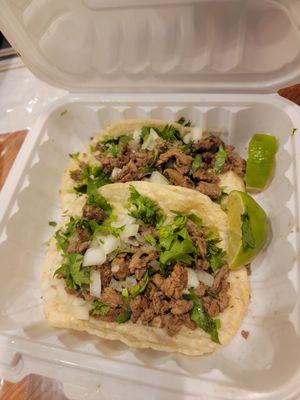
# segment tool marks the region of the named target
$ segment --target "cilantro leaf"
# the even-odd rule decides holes
[[[191,125],[191,121],[187,120],[183,117],[182,117],[180,118],[176,121],[176,122],[185,127],[190,127]]]
[[[81,185],[74,187],[75,192],[80,193],[85,193],[89,195],[91,195],[100,187],[106,184],[111,182],[108,177],[103,171],[101,166],[93,166],[86,164],[82,170],[82,176],[83,176]]]
[[[193,301],[194,305],[190,312],[189,312],[191,320],[195,322],[199,328],[203,329],[205,332],[209,333],[212,341],[216,343],[220,343],[218,335],[218,329],[220,326],[220,321],[212,319],[209,315],[204,309],[202,305],[201,301],[195,294],[193,288],[190,288],[188,298]]]
[[[192,241],[188,239],[184,239],[182,242],[177,239],[171,245],[169,250],[164,251],[160,253],[160,263],[163,265],[167,265],[173,262],[181,262],[187,264],[191,263],[194,259],[194,257],[197,253],[197,250],[194,245]]]
[[[139,294],[141,293],[146,289],[149,279],[148,270],[143,277],[140,281],[140,282],[133,286],[130,290],[130,295],[131,297],[135,297]]]
[[[89,205],[100,208],[108,214],[110,214],[112,210],[112,207],[103,196],[96,192],[95,192],[88,197],[86,204]]]
[[[129,136],[125,135],[121,135],[116,137],[112,136],[108,136],[104,138],[101,142],[103,146],[107,149],[103,152],[106,154],[111,153],[112,157],[116,157],[123,146],[123,144],[130,142],[133,139]]]
[[[200,166],[202,162],[202,158],[201,155],[197,154],[195,157],[190,170],[190,175],[193,175],[197,170]]]
[[[225,258],[226,252],[221,248],[216,245],[219,241],[219,239],[213,239],[207,240],[206,238],[207,242],[207,251],[206,255],[211,267],[214,272],[221,268],[225,263]]]
[[[203,226],[203,222],[201,218],[199,218],[196,214],[192,213],[190,214],[189,215],[188,213],[187,218],[190,220],[196,225],[199,227],[202,227]]]
[[[254,248],[255,246],[255,241],[251,227],[250,220],[250,218],[248,212],[244,212],[246,213],[241,214],[242,228],[241,226],[242,232],[242,241],[243,247],[245,250],[249,248]]]
[[[292,131],[292,135],[293,137],[296,132],[297,132],[298,128],[293,128]]]
[[[62,275],[66,282],[66,286],[76,289],[80,288],[84,285],[88,285],[90,282],[90,267],[86,267],[82,268],[82,264],[83,256],[80,254],[74,253],[70,253],[65,258],[65,263],[59,268],[55,271],[54,276],[58,275]]]
[[[215,163],[213,169],[214,172],[216,173],[220,173],[224,165],[227,158],[227,154],[222,145],[220,145],[219,149],[216,155],[216,158]]]
[[[94,316],[97,315],[105,315],[110,311],[110,307],[109,307],[102,302],[98,300],[94,300],[92,304],[93,306],[93,307],[90,311],[90,315]]]
[[[132,312],[130,311],[132,310],[127,309],[126,308],[123,312],[116,317],[115,321],[119,323],[125,323],[128,319],[129,321]]]
[[[156,240],[153,236],[149,235],[148,235],[144,237],[145,241],[146,242],[153,246],[154,248],[156,245]]]
[[[54,221],[50,221],[48,222],[49,226],[55,227],[57,224],[58,223]]]
[[[145,127],[142,127],[141,131],[140,140],[140,144],[142,144],[143,143],[145,138],[150,134],[150,131],[151,127],[147,126],[143,126]]]
[[[135,218],[140,220],[149,225],[154,226],[162,220],[163,215],[162,210],[157,204],[157,203],[147,197],[142,195],[136,190],[134,186],[129,186],[130,194],[129,200],[134,207],[135,205],[135,209],[131,210],[130,215]]]
[[[172,125],[167,125],[162,129],[154,128],[154,129],[159,136],[166,140],[174,141],[177,140],[182,140],[179,131]]]

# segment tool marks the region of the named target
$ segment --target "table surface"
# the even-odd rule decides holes
[[[0,379],[0,400],[63,400],[67,399],[63,393],[61,384],[54,380],[36,375],[30,375],[18,383],[11,383]],[[21,130],[21,131],[5,133],[0,135],[0,189],[1,189],[18,152],[19,151],[26,136],[28,130]],[[289,99],[299,105],[300,105],[300,84],[277,91],[280,95]]]

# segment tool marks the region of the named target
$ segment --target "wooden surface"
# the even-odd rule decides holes
[[[22,380],[22,381],[16,384],[0,380],[0,400],[64,400],[68,399],[63,394],[60,383],[50,379],[35,375],[30,375]],[[0,135],[0,190],[3,185],[6,177],[25,138],[28,131],[24,130],[23,131],[8,133]],[[300,84],[291,87],[282,89],[278,92],[280,95],[289,99],[300,105]]]

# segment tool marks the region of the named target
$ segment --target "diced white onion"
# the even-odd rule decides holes
[[[107,235],[109,236],[103,237],[103,243],[101,246],[105,254],[106,255],[110,253],[118,248],[120,244],[120,239],[112,235]]]
[[[199,280],[197,275],[194,269],[188,268],[187,267],[188,274],[188,278],[187,289],[191,288],[192,287],[196,288],[199,284]]]
[[[92,270],[90,274],[90,278],[91,282],[90,283],[90,293],[91,295],[96,297],[100,297],[101,291],[101,275],[100,271],[96,270]]]
[[[137,142],[139,142],[141,134],[141,129],[136,129],[133,133],[133,140]]]
[[[125,241],[130,237],[135,237],[137,234],[139,229],[139,225],[137,224],[132,224],[125,226],[124,230],[120,233],[120,238]]]
[[[202,129],[198,127],[193,127],[195,128],[191,128],[190,132],[188,133],[184,136],[183,140],[185,144],[189,144],[190,142],[194,142],[199,141],[202,137],[203,133]]]
[[[120,168],[116,167],[114,167],[111,174],[111,178],[112,178],[114,179],[121,170]]]
[[[135,277],[133,276],[128,276],[126,279],[125,284],[125,288],[126,286],[129,290],[130,289],[137,284],[137,281]]]
[[[113,266],[112,264],[111,270],[113,273],[118,272],[120,268],[120,266],[116,264],[114,264]]]
[[[149,181],[153,183],[165,184],[169,184],[169,182],[167,178],[157,171],[153,171],[150,177]]]
[[[197,270],[195,271],[200,282],[201,282],[206,285],[210,287],[213,285],[214,281],[214,277],[208,273],[204,271],[200,270]]]
[[[152,127],[149,134],[147,137],[144,141],[142,145],[142,149],[152,150],[155,148],[156,144],[156,140],[159,136],[158,135]]]
[[[135,218],[131,217],[132,216],[125,214],[127,215],[120,216],[118,220],[116,221],[111,222],[111,226],[117,228],[119,228],[125,225],[132,224],[136,222]]]
[[[99,248],[92,247],[88,249],[84,255],[83,262],[83,267],[95,265],[100,265],[104,263],[106,259],[106,255],[103,248]]]
[[[114,289],[119,292],[122,292],[123,286],[125,282],[126,281],[118,281],[113,278],[112,278],[110,282],[110,286]]]

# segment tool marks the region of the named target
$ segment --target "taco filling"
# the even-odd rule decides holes
[[[215,201],[220,201],[223,193],[223,174],[231,171],[242,180],[245,174],[246,161],[234,152],[234,146],[226,145],[218,136],[208,132],[202,132],[200,128],[190,127],[191,123],[182,118],[176,123],[167,124],[162,121],[123,121],[118,131],[118,125],[114,125],[103,132],[99,137],[95,138],[89,148],[89,161],[75,153],[71,157],[77,162],[69,172],[73,190],[77,193],[89,193],[91,188],[99,187],[107,183],[144,180],[156,183],[162,183],[175,185],[196,190],[208,196]]]
[[[229,306],[228,290],[230,285],[227,278],[229,273],[224,251],[218,231],[214,226],[207,227],[196,214],[173,210],[167,215],[157,203],[139,192],[134,186],[130,184],[128,201],[124,209],[124,213],[115,212],[114,207],[97,191],[87,196],[79,217],[69,216],[66,224],[55,232],[56,246],[62,261],[54,276],[63,281],[67,294],[81,298],[88,304],[88,315],[82,319],[94,319],[121,324],[131,323],[164,329],[169,336],[175,336],[184,326],[189,330],[205,330],[213,342],[219,343],[218,331],[221,323],[217,316]],[[184,153],[177,153],[184,156],[180,169],[191,156]],[[174,154],[175,148],[171,146],[168,151]],[[157,157],[160,163],[166,158]],[[129,151],[127,141],[124,150]],[[152,150],[147,150],[147,155],[152,154]],[[174,168],[180,164],[174,161]],[[171,141],[163,141],[167,146]],[[211,137],[208,141],[217,141]],[[104,169],[109,172],[111,167]]]

